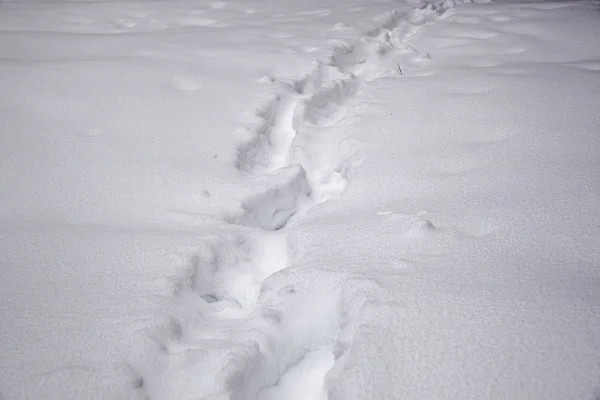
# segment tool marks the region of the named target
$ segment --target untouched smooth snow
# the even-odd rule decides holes
[[[594,1],[395,2],[315,1],[144,1],[88,2],[0,1],[0,322],[0,399],[230,399],[234,400],[467,399],[597,399],[600,394],[600,53],[600,5]]]

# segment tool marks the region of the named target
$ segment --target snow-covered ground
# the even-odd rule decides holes
[[[0,1],[0,398],[5,399],[297,400],[406,399],[597,399],[600,395],[600,24],[600,4],[594,0],[461,2],[448,1],[277,0],[41,1]]]

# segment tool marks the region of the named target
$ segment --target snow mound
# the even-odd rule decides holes
[[[287,178],[287,182],[277,186],[244,202],[243,206],[244,212],[240,217],[232,219],[234,223],[251,227],[257,227],[269,231],[274,231],[282,229],[294,217],[296,217],[311,204],[311,188],[305,172],[301,165],[295,165],[279,171],[278,175],[285,175]]]

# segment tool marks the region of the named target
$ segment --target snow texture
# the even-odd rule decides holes
[[[600,113],[600,8],[595,1],[440,0],[360,3],[348,1],[30,1],[0,1],[0,255],[0,399],[294,400],[447,399],[596,399],[600,398],[600,183],[598,172]]]

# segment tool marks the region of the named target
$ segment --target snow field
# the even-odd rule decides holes
[[[597,172],[599,82],[598,4],[591,1],[477,2],[391,3],[192,1],[162,2],[5,2],[0,5],[0,145],[2,189],[0,193],[0,280],[8,290],[0,291],[0,397],[8,399],[428,399],[596,399],[600,382],[599,182]]]

